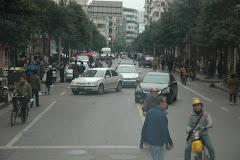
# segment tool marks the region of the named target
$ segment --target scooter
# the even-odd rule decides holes
[[[194,69],[191,65],[190,70],[190,78],[193,80],[195,80],[196,76],[196,74]]]
[[[108,68],[110,68],[112,64],[111,60],[107,60]]]
[[[195,160],[210,160],[210,158],[206,152],[206,148],[204,144],[203,144],[201,139],[202,133],[205,129],[206,131],[206,127],[204,127],[202,128],[197,130],[193,130],[191,133],[191,138],[195,140],[192,144],[191,148],[193,153],[195,153],[195,157],[194,155]]]

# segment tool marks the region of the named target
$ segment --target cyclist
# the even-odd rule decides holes
[[[150,92],[151,93],[151,97],[146,98],[144,101],[144,105],[142,109],[143,111],[143,116],[146,116],[147,112],[148,111],[153,108],[157,106],[158,100],[157,102],[158,94],[159,90],[156,88],[152,88]],[[143,143],[141,138],[139,148],[143,148]],[[166,145],[166,148],[169,149],[169,147],[170,146]],[[166,111],[163,112],[166,114],[168,114],[168,112]]]
[[[12,94],[12,96],[16,94],[19,96],[25,96],[21,99],[22,101],[22,105],[20,113],[20,116],[24,115],[25,113],[26,108],[27,104],[32,96],[32,88],[30,84],[26,81],[24,76],[20,76],[20,81],[17,85]],[[14,97],[13,99],[13,106],[15,106],[17,102],[17,101]]]
[[[211,160],[215,160],[215,156],[211,141],[209,136],[208,135],[208,129],[212,127],[212,120],[211,116],[207,112],[203,110],[203,104],[200,99],[194,97],[192,105],[193,106],[193,110],[190,114],[190,116],[187,125],[187,134],[191,134],[191,131],[196,124],[195,129],[200,129],[204,127],[207,129],[203,132],[202,140],[206,146],[209,152]],[[187,145],[185,149],[185,160],[190,160],[191,156],[191,147],[192,143],[194,140],[190,138],[187,143]],[[201,115],[201,118],[198,123],[197,126],[196,123],[200,117]]]
[[[181,80],[182,82],[185,78],[185,83],[186,85],[187,77],[188,73],[187,68],[186,66],[183,66],[180,71]]]

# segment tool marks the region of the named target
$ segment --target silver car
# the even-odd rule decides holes
[[[72,80],[71,85],[71,89],[73,93],[73,94],[77,94],[80,92],[90,92],[95,91],[99,93],[97,94],[101,94],[105,91],[104,90],[116,89],[117,92],[120,92],[122,88],[123,79],[122,75],[117,73],[115,70],[108,68],[92,68],[94,69],[90,69],[85,72],[79,77],[75,79]]]
[[[140,72],[137,71],[135,66],[133,65],[119,65],[116,67],[116,71],[121,74],[122,74],[123,78],[123,85],[128,86],[135,86],[137,85],[137,81],[141,80],[140,79],[140,75],[138,75],[142,72],[138,71]]]
[[[65,79],[67,82],[72,80],[73,78],[73,64],[75,64],[75,62],[72,62],[69,67],[66,67],[65,70]],[[84,72],[88,70],[89,68],[88,64],[87,63],[83,63],[83,64],[85,67],[85,71]],[[81,63],[81,62],[77,62],[77,63],[80,67]]]

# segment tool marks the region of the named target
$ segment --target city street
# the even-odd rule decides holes
[[[115,90],[107,91],[102,95],[86,93],[81,93],[77,95],[72,94],[70,87],[70,83],[62,83],[56,82],[52,88],[49,96],[42,94],[40,97],[40,107],[36,108],[34,103],[34,107],[30,109],[28,120],[24,125],[18,118],[16,125],[11,128],[10,119],[12,105],[8,106],[0,110],[0,160],[38,160],[152,160],[145,145],[143,150],[138,148],[142,126],[144,118],[141,115],[141,108],[142,104],[136,104],[134,100],[135,88],[123,88],[121,92],[116,92]],[[186,86],[181,85],[178,73],[173,73],[178,82],[178,100],[169,106],[168,113],[169,129],[173,142],[175,148],[171,150],[165,150],[165,160],[183,160],[186,143],[186,125],[189,114],[192,110],[192,98],[199,97],[203,102],[205,110],[211,114],[213,121],[213,128],[208,131],[215,150],[216,160],[239,160],[238,154],[240,143],[239,137],[240,129],[240,102],[238,97],[238,105],[229,106],[228,101],[228,94],[213,88],[209,88],[207,83],[189,80]],[[152,71],[152,68],[139,68],[137,63],[136,67],[141,73],[141,78],[148,72]],[[120,59],[114,61],[113,67],[114,69]],[[42,84],[42,92],[46,89]]]

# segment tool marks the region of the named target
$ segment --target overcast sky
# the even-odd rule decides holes
[[[123,2],[123,6],[127,8],[133,8],[138,10],[143,11],[144,9],[145,0],[108,0],[111,1],[122,1]],[[107,0],[98,0],[101,1],[109,1]],[[89,0],[89,2],[92,2],[92,0]]]

